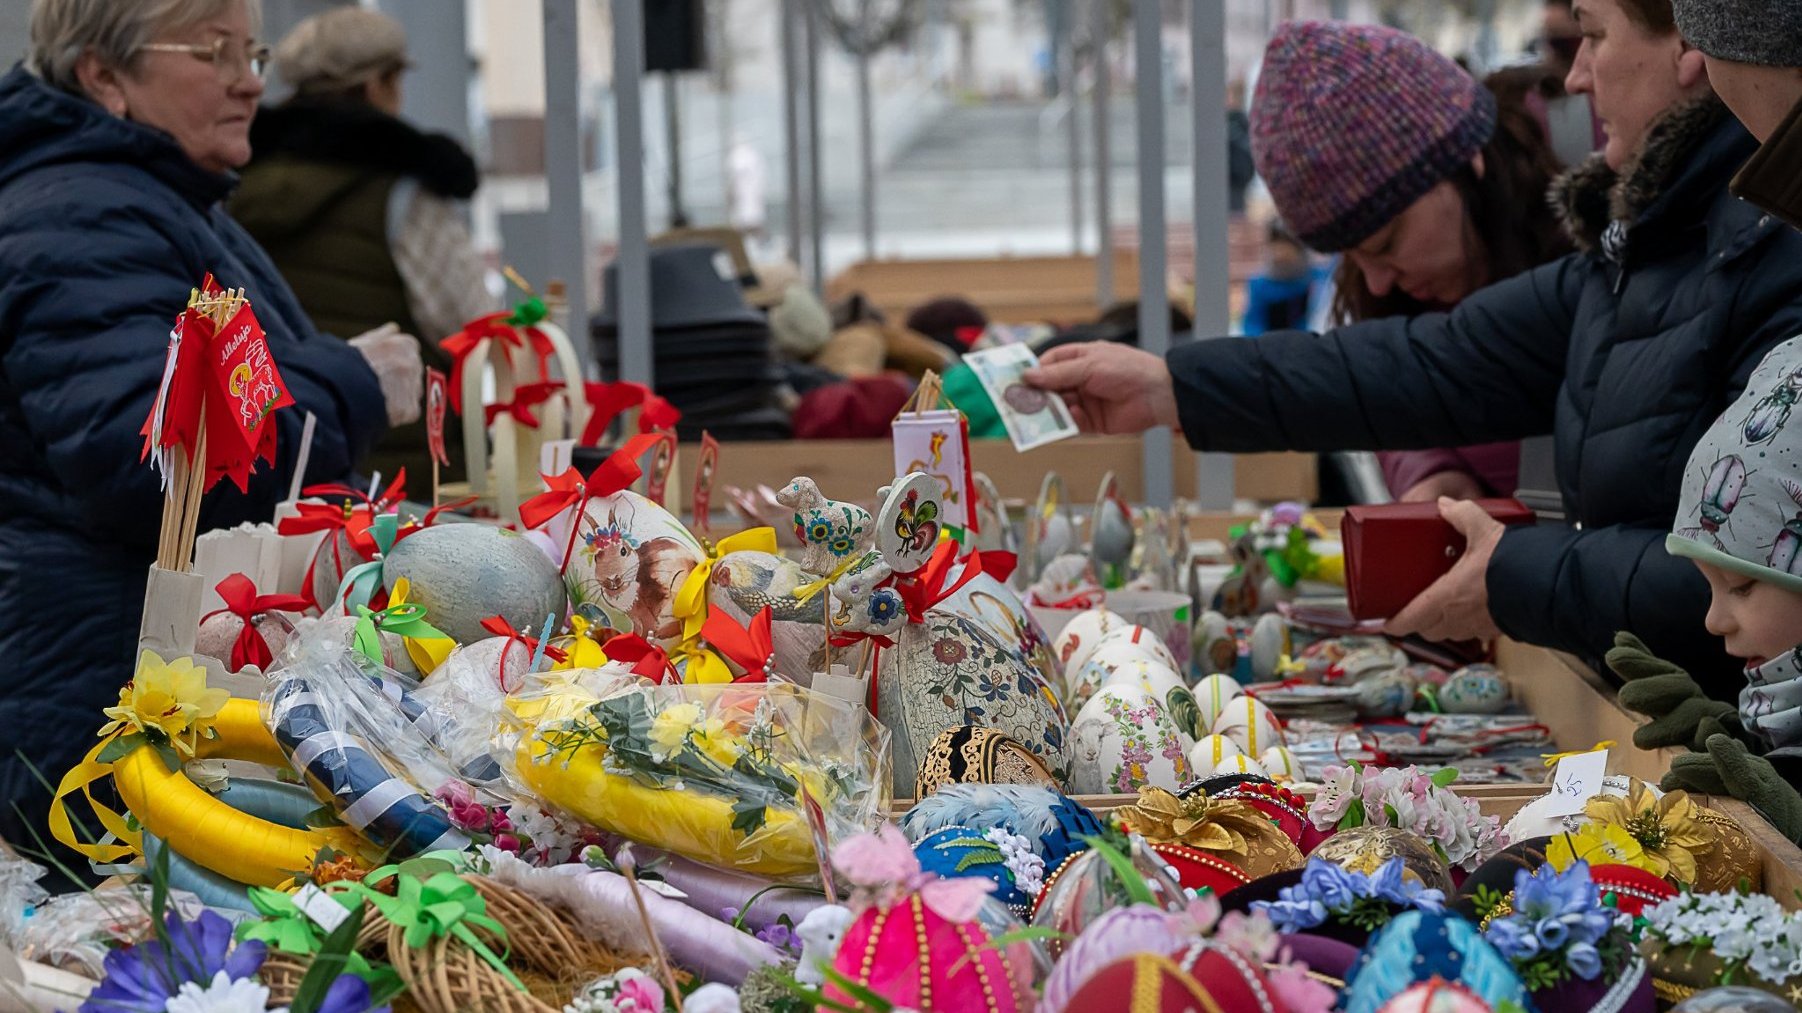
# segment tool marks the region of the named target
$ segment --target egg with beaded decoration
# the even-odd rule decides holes
[[[1132,903],[1130,892],[1119,871],[1100,853],[1092,849],[1076,853],[1048,873],[1043,891],[1035,903],[1031,925],[1061,933],[1048,942],[1053,956],[1060,959],[1072,940],[1078,938],[1107,913]],[[1180,911],[1187,906],[1188,896],[1174,868],[1143,839],[1135,837],[1126,845],[1126,857],[1151,894],[1151,905],[1167,911]]]
[[[1119,958],[1095,972],[1072,999],[1067,1008],[1090,1013],[1185,1013],[1198,1010],[1231,1013],[1285,1013],[1287,1008],[1258,965],[1232,949],[1203,940],[1170,955],[1154,952],[1140,952]]]
[[[852,983],[871,990],[899,1008],[969,1011],[973,1013],[1026,1013],[1034,1008],[1033,985],[1038,967],[1030,946],[1020,941],[997,946],[981,919],[955,922],[927,903],[920,893],[905,894],[888,906],[874,905],[863,911],[846,931],[834,962],[834,970]],[[858,1001],[831,982],[825,987],[825,998],[850,1006]]]
[[[1186,754],[1192,742],[1176,725],[1159,702],[1143,689],[1132,686],[1107,685],[1099,689],[1072,721],[1069,743],[1070,787],[1077,794],[1129,793],[1149,784],[1174,792],[1193,777]]]
[[[945,785],[917,802],[901,817],[901,828],[911,841],[918,842],[938,831],[953,826],[1001,827],[1032,842],[1047,871],[1056,869],[1072,855],[1087,849],[1084,838],[1099,835],[1103,830],[1100,820],[1085,806],[1054,789],[1033,786],[961,783]]]
[[[1081,611],[1068,621],[1052,642],[1052,649],[1060,671],[1066,675],[1079,669],[1088,659],[1106,634],[1130,625],[1126,619],[1106,608],[1096,607]]]
[[[1441,979],[1435,979],[1411,986],[1382,1006],[1379,1013],[1492,1013],[1491,1007],[1467,988]]]
[[[1213,734],[1223,735],[1234,740],[1247,754],[1259,755],[1272,745],[1287,745],[1279,719],[1267,705],[1247,695],[1233,701],[1215,722],[1211,730]]]
[[[1493,1009],[1506,1002],[1525,1009],[1536,1008],[1512,964],[1487,941],[1475,925],[1455,915],[1414,910],[1401,913],[1374,936],[1361,955],[1342,994],[1340,1008],[1346,1013],[1378,1013],[1417,985],[1438,980],[1454,984],[1481,1003],[1477,1008]]]
[[[923,870],[945,878],[982,877],[994,883],[996,888],[991,896],[1021,918],[1029,917],[1033,900],[1043,885],[1044,864],[1026,839],[995,828],[980,829],[955,825],[935,831],[913,845]],[[1019,851],[1026,851],[1026,857],[1020,857]]]
[[[1168,953],[1182,947],[1187,935],[1176,917],[1152,905],[1140,903],[1105,911],[1078,936],[1066,943],[1042,992],[1039,1013],[1080,1013],[1081,1008],[1070,1005],[1078,990],[1101,968],[1118,959],[1139,952]]]

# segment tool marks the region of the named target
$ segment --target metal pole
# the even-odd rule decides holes
[[[670,225],[671,229],[686,227],[687,216],[684,206],[681,156],[680,119],[678,104],[678,79],[674,71],[664,71],[663,76],[663,92],[666,135],[669,163],[668,192]]]
[[[782,105],[785,151],[786,219],[786,250],[789,261],[797,266],[802,263],[803,198],[802,191],[800,115],[798,105],[801,99],[801,65],[797,51],[798,17],[797,0],[780,0],[780,44],[782,63],[783,101]]]
[[[865,259],[874,260],[876,255],[876,163],[874,137],[875,127],[872,91],[870,54],[861,46],[855,58],[858,87],[860,162],[862,188],[861,199],[861,227]],[[862,29],[866,34],[869,30],[868,17],[870,0],[862,0]]]
[[[1111,25],[1109,14],[1113,0],[1090,0],[1092,7],[1094,75],[1093,86],[1093,127],[1096,149],[1095,176],[1096,219],[1098,234],[1097,257],[1097,306],[1104,309],[1115,301],[1114,256],[1111,238],[1111,199],[1110,100],[1111,81],[1108,53]]]
[[[1060,75],[1062,79],[1058,97],[1066,103],[1068,112],[1067,139],[1070,178],[1069,183],[1072,255],[1080,255],[1083,250],[1082,162],[1081,155],[1082,140],[1079,115],[1080,97],[1077,87],[1078,70],[1075,13],[1076,0],[1061,0],[1065,12],[1061,20]]]
[[[1216,336],[1230,333],[1228,150],[1225,117],[1225,12],[1220,0],[1192,0],[1190,7],[1193,140],[1192,193],[1194,240],[1194,334]],[[1198,455],[1198,505],[1207,510],[1230,510],[1237,490],[1233,456],[1225,454]]]
[[[583,155],[581,146],[580,73],[577,26],[577,0],[544,0],[542,11],[546,102],[544,144],[547,198],[549,209],[548,244],[553,273],[565,281],[572,331],[585,332],[590,306],[588,292],[588,265],[582,185]],[[576,342],[585,366],[591,367],[592,349],[589,341]],[[550,279],[537,279],[540,285]]]
[[[653,386],[654,376],[650,314],[649,250],[646,224],[643,161],[643,120],[641,89],[643,73],[643,0],[610,0],[613,17],[613,89],[616,106],[619,237],[616,258],[617,266],[619,377],[626,380]],[[567,32],[573,47],[575,35],[573,19]],[[573,5],[574,0],[558,0]]]
[[[1162,357],[1170,347],[1169,299],[1165,283],[1167,254],[1164,170],[1165,154],[1165,117],[1162,79],[1161,0],[1133,0],[1139,202],[1139,347]],[[1172,433],[1161,427],[1147,431],[1143,437],[1144,482],[1147,506],[1168,507],[1173,498]]]
[[[825,281],[823,192],[821,167],[820,66],[818,15],[811,0],[802,1],[806,73],[806,103],[808,174],[809,280],[815,292],[823,294]]]

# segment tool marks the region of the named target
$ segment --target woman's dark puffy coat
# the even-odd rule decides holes
[[[1752,369],[1773,345],[1802,331],[1802,236],[1727,193],[1729,181],[1757,143],[1713,100],[1679,107],[1654,126],[1640,156],[1618,176],[1596,159],[1568,173],[1554,191],[1580,252],[1474,294],[1450,313],[1371,321],[1328,332],[1189,344],[1169,354],[1184,433],[1195,448],[1214,451],[1408,449],[1555,434],[1560,489],[1571,525],[1511,529],[1500,542],[1486,576],[1491,614],[1502,631],[1524,641],[1570,651],[1595,664],[1622,628],[1640,634],[1658,655],[1686,666],[1718,697],[1735,700],[1744,680],[1738,665],[1703,627],[1710,591],[1693,564],[1665,553],[1686,460],[1703,431],[1743,388]]]
[[[171,324],[206,273],[248,293],[296,406],[279,412],[277,464],[253,477],[247,496],[224,482],[202,504],[200,530],[270,519],[296,467],[304,415],[318,416],[307,480],[345,480],[353,459],[386,429],[384,402],[375,377],[356,350],[317,334],[266,256],[220,206],[234,181],[192,164],[168,134],[120,119],[17,68],[0,78],[0,730],[0,837],[26,845],[45,832],[46,795],[29,766],[54,783],[93,744],[93,732],[131,674],[147,572],[155,552],[162,508],[157,475],[140,458],[143,426],[161,376]]]

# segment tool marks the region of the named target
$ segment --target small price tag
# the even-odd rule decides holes
[[[547,440],[540,446],[540,470],[543,475],[559,475],[573,464],[573,452],[576,445],[576,440]]]
[[[349,911],[314,884],[308,883],[296,892],[292,898],[296,906],[313,922],[327,933],[334,931],[349,915]]]
[[[1551,794],[1556,801],[1545,814],[1549,816],[1573,815],[1582,811],[1587,800],[1602,791],[1607,765],[1608,749],[1599,749],[1591,752],[1567,756],[1559,760],[1553,774]]]

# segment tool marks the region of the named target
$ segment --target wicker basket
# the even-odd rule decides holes
[[[523,993],[466,944],[454,939],[437,939],[418,949],[406,946],[403,931],[370,906],[365,908],[366,921],[359,935],[357,951],[369,959],[389,961],[407,986],[406,1001],[396,1003],[396,1010],[416,1008],[424,1013],[559,1013],[564,1003],[587,983],[600,976],[644,961],[617,956],[581,934],[564,915],[518,890],[484,877],[468,876],[468,880],[484,898],[488,915],[506,930],[505,942],[483,933],[483,942],[503,956],[529,989]],[[272,950],[260,975],[274,1003],[289,1004],[307,968],[307,959]]]

